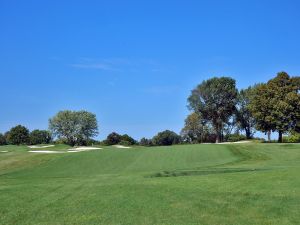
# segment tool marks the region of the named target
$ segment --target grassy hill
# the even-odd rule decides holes
[[[113,147],[106,147],[102,150],[75,153],[53,154],[46,154],[28,153],[28,147],[5,146],[0,148],[0,224],[6,225],[15,224],[21,225],[48,224],[78,225],[89,224],[112,224],[116,225],[135,224],[139,225],[148,224],[190,225],[199,224],[244,224],[298,224],[300,220],[300,145],[294,144],[251,144],[217,145],[185,145],[166,147],[154,147],[150,148],[138,147],[130,149],[117,149]],[[50,148],[54,150],[63,150],[69,147],[61,145]]]

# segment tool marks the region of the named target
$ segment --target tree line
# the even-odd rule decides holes
[[[237,134],[241,131],[245,133],[247,139],[251,139],[256,130],[266,133],[270,142],[270,132],[278,132],[278,142],[283,142],[283,134],[288,133],[295,135],[300,132],[300,76],[291,77],[285,72],[279,72],[277,76],[265,83],[256,84],[245,89],[238,91],[236,87],[236,81],[229,77],[212,78],[204,81],[194,89],[188,99],[188,107],[192,112],[185,121],[185,126],[182,131],[183,137],[189,142],[201,142],[206,141],[214,136],[215,142],[222,142],[226,137],[230,136],[233,130]]]
[[[160,132],[151,139],[143,138],[139,141],[135,140],[127,134],[121,135],[115,132],[110,133],[105,140],[101,142],[93,139],[98,133],[98,123],[95,114],[84,110],[78,111],[65,110],[59,112],[49,120],[49,130],[33,130],[31,133],[26,127],[19,125],[4,134],[0,134],[0,145],[9,144],[47,144],[54,141],[57,143],[64,143],[72,146],[77,145],[87,145],[94,144],[113,145],[117,144],[128,145],[132,145],[139,144],[145,146],[170,145],[184,143],[199,143],[210,142],[235,141],[253,138],[256,131],[267,133],[269,142],[271,132],[278,132],[278,142],[283,142],[283,134],[289,134],[289,141],[294,142],[300,142],[300,76],[291,77],[285,72],[280,72],[272,79],[265,83],[255,84],[245,89],[237,90],[235,79],[228,77],[216,77],[206,80],[201,83],[193,90],[188,98],[188,108],[191,112],[185,120],[184,126],[179,135],[172,131],[168,130]]]

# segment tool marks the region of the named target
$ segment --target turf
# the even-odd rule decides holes
[[[148,148],[138,147],[130,149],[117,149],[113,147],[106,147],[102,150],[75,153],[57,154],[42,154],[28,153],[28,147],[5,146],[0,147],[0,151],[5,150],[9,153],[0,153],[0,224],[7,225],[13,224],[22,225],[49,224],[78,225],[91,224],[120,225],[135,224],[139,225],[148,224],[188,225],[203,224],[226,224],[230,225],[239,224],[245,225],[250,224],[299,224],[300,218],[300,144],[237,144],[235,145],[183,145],[168,147],[154,147]],[[69,147],[61,145],[50,149],[54,150],[63,150]]]

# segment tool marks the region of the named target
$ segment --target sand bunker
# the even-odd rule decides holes
[[[57,151],[41,150],[37,150],[29,151],[27,152],[36,153],[44,153],[48,154],[57,153],[73,153],[85,151],[96,150],[102,149],[103,148],[93,147],[75,147],[77,148],[73,148],[66,150],[68,151]]]
[[[5,153],[9,151],[7,151],[0,151],[0,152]]]
[[[114,145],[114,147],[123,149],[127,149],[131,148],[131,147],[120,145]]]
[[[76,147],[74,148],[68,149],[68,152],[78,152],[82,151],[97,150],[101,149],[103,148],[93,147]]]
[[[238,141],[236,142],[227,142],[217,143],[220,144],[238,144],[251,143],[251,141]]]
[[[29,147],[30,148],[35,149],[46,148],[53,147],[56,145],[46,145],[42,146],[32,145],[27,147]]]

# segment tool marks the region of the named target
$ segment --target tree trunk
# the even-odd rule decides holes
[[[278,136],[278,143],[282,143],[283,142],[282,135],[282,131],[277,132],[279,133]]]
[[[220,136],[217,132],[216,139],[216,143],[220,143]]]
[[[245,129],[246,134],[246,138],[249,139],[251,139],[251,134],[250,129],[245,128],[247,129]]]
[[[216,132],[216,143],[218,143],[222,142],[223,138],[222,140],[222,132],[223,134],[222,130],[223,132],[222,124],[216,124],[215,128]]]
[[[216,143],[221,143],[222,141],[222,133],[219,131],[217,131],[216,138]]]
[[[271,131],[269,131],[267,132],[268,138],[268,142],[271,142]]]

